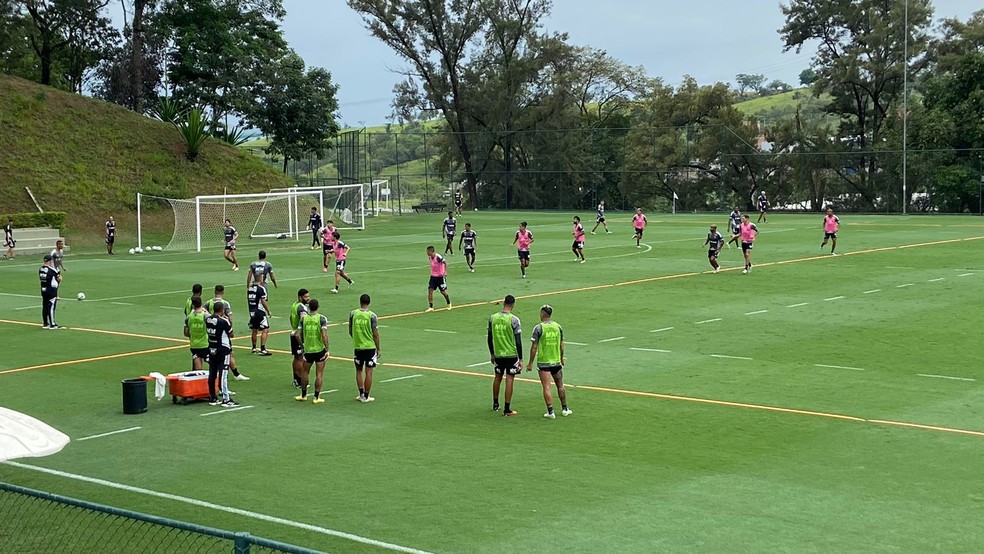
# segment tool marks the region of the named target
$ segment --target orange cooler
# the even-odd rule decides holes
[[[180,400],[183,405],[191,401],[205,399],[209,399],[208,382],[208,371],[191,371],[189,372],[173,373],[166,376],[169,394],[171,395],[172,403],[176,403]]]

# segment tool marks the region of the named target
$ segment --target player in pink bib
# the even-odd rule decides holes
[[[573,220],[573,227],[572,236],[574,237],[574,241],[572,245],[572,250],[575,255],[575,261],[578,261],[583,264],[585,261],[583,250],[585,239],[585,231],[583,227],[579,216],[575,216]]]
[[[518,257],[520,262],[522,278],[526,279],[526,270],[530,262],[530,254],[529,247],[534,240],[532,232],[527,229],[527,221],[522,221],[519,228],[516,233],[513,244],[517,245],[518,253]]]
[[[336,260],[335,281],[335,285],[331,292],[338,293],[339,282],[341,278],[345,279],[350,286],[355,282],[347,275],[345,271],[347,255],[350,249],[348,245],[341,241],[339,232],[335,230],[332,234],[334,253]]]
[[[643,235],[644,229],[647,225],[648,221],[641,208],[637,208],[635,214],[632,219],[635,234],[634,237],[637,243],[637,248],[641,248],[641,239]]]
[[[750,253],[753,247],[753,244],[758,232],[756,225],[750,221],[750,217],[746,214],[742,216],[742,222],[739,227],[739,231],[738,235],[740,238],[745,261],[745,266],[742,273],[748,274],[752,268],[750,257]]]
[[[329,260],[334,251],[335,245],[335,239],[333,235],[335,232],[335,228],[332,220],[328,220],[325,226],[318,231],[321,236],[322,247],[323,251],[323,272],[328,272]]]
[[[433,302],[433,294],[435,290],[439,290],[444,297],[447,303],[447,309],[451,310],[452,304],[447,289],[446,275],[447,271],[446,261],[442,256],[437,254],[434,246],[428,246],[426,251],[429,258],[430,270],[430,278],[428,288],[428,300],[429,306],[427,312],[434,311]]]
[[[832,241],[831,255],[837,256],[835,252],[837,241],[837,233],[839,229],[839,220],[838,216],[834,215],[832,208],[828,208],[822,222],[824,233],[824,238],[819,250],[822,252],[824,247],[828,242],[828,240]]]

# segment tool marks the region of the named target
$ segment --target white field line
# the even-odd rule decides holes
[[[879,292],[881,292],[881,289],[875,289],[871,290],[863,292],[863,294],[871,294]]]
[[[674,327],[666,327],[664,328],[656,329],[649,331],[652,333],[656,333],[668,331],[674,329]]]
[[[490,361],[485,361],[477,363],[468,365],[465,367],[471,368],[478,367],[484,365],[490,364]],[[566,343],[569,344],[571,343]]]
[[[943,281],[946,279],[944,278],[935,278],[937,279],[932,279],[927,282],[938,282]]]
[[[457,332],[455,331],[442,330],[434,329],[424,329],[425,332],[439,333],[448,334],[457,334]]]
[[[973,273],[966,273],[958,275],[958,277],[965,277],[972,276],[975,274]]]
[[[117,434],[124,433],[141,429],[142,427],[136,426],[138,427],[133,427],[110,432],[93,435],[75,439],[77,441],[83,441]]]
[[[226,408],[219,411],[200,414],[201,417],[225,413],[229,413],[255,407],[251,405],[241,406],[233,408]]]
[[[36,306],[30,306],[24,307],[14,308],[14,310],[24,310],[40,308],[42,306],[38,305],[34,305]]]
[[[181,496],[123,484],[111,481],[15,462],[8,461],[3,463],[11,466],[107,487],[183,503],[215,510],[291,527],[340,538],[389,550],[411,554],[431,554],[426,551],[415,549],[331,529],[241,509]]]
[[[111,304],[125,306],[132,306],[136,304],[125,302],[112,301]]]
[[[901,284],[896,286],[896,288],[904,288],[914,286],[914,283],[907,283],[905,284]]]
[[[424,376],[421,374],[413,374],[415,375],[404,376],[387,379],[378,382],[381,383],[391,382],[409,379],[418,378]]]
[[[170,264],[178,262],[176,261],[168,261],[146,260],[125,259],[94,259],[73,261],[73,265],[80,262],[96,262],[119,263],[142,263],[165,264]]]
[[[696,325],[699,325],[713,322],[722,321],[722,318],[715,318],[711,319],[695,322]]]
[[[662,349],[644,348],[631,348],[629,349],[635,351],[648,352],[667,353],[671,353],[671,351]]]
[[[184,309],[183,307],[167,306],[159,306],[159,308],[163,309],[176,310],[183,311]]]
[[[793,308],[800,307],[804,306],[809,305],[809,302],[802,302],[804,303],[799,303],[787,306],[787,308]]]
[[[30,298],[34,299],[38,298],[39,295],[35,294],[36,295],[31,295],[15,293],[0,292],[0,295],[4,296],[8,296],[26,298]]]
[[[846,297],[844,296],[834,296],[836,297],[832,297],[824,299],[824,301],[834,301],[838,300],[843,299]]]
[[[601,343],[605,343],[623,340],[627,337],[623,336],[619,336],[621,337],[616,337],[600,340],[597,342]]]
[[[575,342],[565,341],[566,346],[567,345],[582,346],[587,346],[587,344],[585,343]]]
[[[712,354],[709,356],[722,359],[730,359],[741,360],[752,361],[753,359],[749,357],[736,356],[726,355]]]
[[[970,378],[966,378],[949,376],[932,374],[916,374],[919,376],[923,377],[944,379],[951,380],[963,381],[967,381],[971,382],[976,381],[976,379]]]
[[[761,310],[755,311],[745,313],[744,315],[755,315],[769,312],[769,310],[765,309]]]
[[[860,368],[845,366],[834,365],[822,364],[812,364],[816,367],[826,368],[839,369],[858,371],[864,371],[864,369]]]

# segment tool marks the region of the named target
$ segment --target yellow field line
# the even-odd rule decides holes
[[[134,338],[142,338],[154,340],[159,340],[173,342],[187,343],[187,339],[179,339],[171,337],[166,337],[151,335],[140,334],[109,330],[85,328],[81,327],[71,327],[64,329],[70,331],[77,331],[127,337]],[[0,323],[25,326],[38,327],[42,326],[38,323],[13,320],[0,319]]]
[[[63,361],[24,367],[0,371],[0,375],[22,372],[41,369],[71,365],[98,361],[129,357],[147,354],[163,352],[183,348],[183,346],[170,346],[153,349],[137,351],[73,360]]]

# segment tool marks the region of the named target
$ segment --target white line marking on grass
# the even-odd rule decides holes
[[[958,275],[958,277],[963,277],[972,276],[975,274],[973,273],[966,273]]]
[[[142,428],[138,426],[125,429],[104,433],[93,435],[75,439],[77,441],[83,441],[118,434],[138,430]]]
[[[112,301],[111,304],[117,305],[128,306],[132,306],[136,304],[124,302]]]
[[[770,310],[764,309],[762,310],[754,311],[745,313],[745,315],[755,315],[765,313],[766,313]]]
[[[575,342],[565,341],[566,346],[567,345],[582,346],[587,346],[587,344],[585,343]]]
[[[741,360],[752,361],[752,358],[748,357],[736,356],[724,355],[714,354],[709,355],[712,357],[724,359],[730,359]]]
[[[27,298],[31,298],[33,299],[38,297],[38,295],[28,295],[24,294],[12,293],[0,292],[0,295],[5,296],[9,296]]]
[[[698,325],[709,323],[713,322],[722,321],[722,318],[712,318],[714,319],[710,319],[696,322],[695,324]]]
[[[917,374],[918,376],[930,378],[935,378],[951,380],[968,381],[972,382],[977,380],[972,378],[967,378],[948,376],[932,374]]]
[[[881,292],[881,289],[875,289],[871,290],[863,292],[863,294],[871,294],[879,292]]]
[[[97,262],[118,263],[122,262],[126,263],[142,263],[165,264],[171,264],[176,262],[170,261],[139,260],[131,259],[127,259],[124,261],[124,259],[118,259],[114,260],[106,259],[90,259],[86,260],[73,260],[75,263],[83,261],[86,262]]]
[[[387,379],[379,381],[380,383],[391,382],[422,377],[422,374],[416,374],[414,375],[404,376]]]
[[[665,327],[667,328],[662,328],[649,331],[652,333],[657,333],[672,330],[675,328],[673,327]]]
[[[843,299],[846,297],[844,296],[837,296],[833,297],[824,299],[824,301],[834,301],[838,300]]]
[[[14,309],[20,311],[18,310],[23,310],[40,308],[42,306],[38,305],[34,305],[36,306],[31,306],[15,308]]]
[[[164,309],[174,310],[178,310],[182,311],[186,308],[181,307],[171,306],[159,306],[159,308]]]
[[[845,366],[834,365],[820,364],[812,364],[816,367],[826,368],[839,369],[858,371],[864,371],[864,369],[860,368]]]
[[[629,349],[635,351],[650,352],[667,353],[671,353],[671,351],[662,349],[644,348],[631,348]]]
[[[600,340],[597,342],[601,343],[605,343],[623,340],[627,337],[623,336],[619,336],[621,337],[616,337]]]
[[[946,279],[944,278],[935,278],[937,279],[932,279],[927,282],[938,282],[943,281]]]
[[[455,331],[442,330],[432,329],[424,329],[425,332],[441,333],[448,334],[457,334],[457,332]]]
[[[805,306],[809,304],[808,302],[802,302],[804,303],[799,303],[787,306],[787,308],[793,308]]]
[[[467,365],[466,367],[470,368],[477,367],[488,364],[490,364],[490,361],[483,361],[483,362]],[[569,344],[571,343],[567,343],[565,344]]]
[[[21,463],[8,461],[2,463],[23,469],[30,470],[134,493],[137,493],[215,510],[300,529],[353,541],[389,550],[411,554],[430,554],[429,552],[381,541],[344,532],[308,524],[250,511],[195,499],[114,482]]]
[[[908,283],[904,284],[901,284],[896,286],[896,288],[903,288],[907,287],[914,286],[914,283]]]
[[[233,408],[229,408],[223,409],[219,411],[200,414],[203,417],[217,414],[234,412],[240,410],[251,408],[255,407],[251,405],[246,406],[241,406]]]

